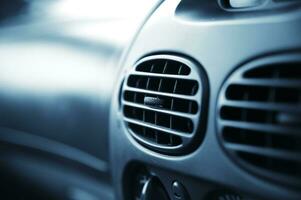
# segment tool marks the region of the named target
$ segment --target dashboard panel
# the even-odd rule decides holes
[[[271,103],[276,102],[274,108],[257,104],[252,107],[244,107],[252,103],[252,96],[239,98],[235,95],[244,95],[247,89],[233,90],[233,101],[228,101],[230,91],[221,98],[221,92],[224,84],[231,80],[231,84],[241,84],[245,86],[295,88],[295,92],[285,93],[288,99],[292,98],[293,94],[299,95],[299,62],[292,58],[300,59],[300,23],[300,2],[295,1],[291,4],[279,4],[273,9],[225,9],[215,1],[186,1],[164,1],[143,27],[137,37],[123,65],[119,83],[116,87],[111,113],[111,133],[110,144],[112,164],[119,167],[113,171],[113,179],[120,199],[125,195],[127,199],[133,199],[138,196],[151,196],[153,182],[153,177],[158,178],[170,199],[300,199],[300,183],[299,168],[300,154],[298,141],[295,149],[284,147],[285,139],[270,139],[270,143],[261,144],[266,139],[258,138],[253,140],[251,136],[245,140],[234,134],[279,134],[287,138],[290,131],[279,129],[291,126],[277,119],[282,113],[278,110],[274,115],[275,121],[270,121],[258,110],[273,109],[280,109],[280,103],[291,103],[292,99],[286,101],[280,98],[284,93],[277,91]],[[158,57],[168,55],[188,59],[197,63],[208,76],[208,107],[199,109],[201,113],[207,112],[204,139],[192,152],[179,155],[173,155],[155,150],[149,144],[155,143],[162,144],[158,135],[168,132],[172,135],[190,137],[188,132],[176,132],[172,121],[180,115],[173,110],[173,106],[166,108],[166,98],[172,96],[183,99],[192,99],[187,96],[179,96],[175,85],[172,95],[166,90],[156,87],[155,78],[163,79],[172,78],[188,79],[179,72],[176,77],[164,72],[166,67],[161,67],[154,59],[152,67],[147,68],[147,63],[143,66],[146,71],[139,72],[139,62],[154,56]],[[291,76],[280,75],[269,85],[267,71],[255,73],[252,79],[246,75],[231,75],[242,68],[251,65],[258,67],[263,66],[283,65],[282,70],[291,68],[289,63],[293,63],[295,71],[288,72]],[[238,127],[227,132],[230,139],[219,136],[221,126]],[[170,125],[160,122],[160,113],[172,113]],[[251,88],[256,103],[260,102],[265,92],[261,93],[257,89]],[[282,85],[281,78],[288,80],[293,77],[292,81],[297,81],[295,86]],[[147,183],[143,186],[130,183],[134,173],[137,179]],[[132,100],[127,96],[127,90],[143,93],[141,98],[137,93]],[[294,123],[295,136],[298,137],[300,123],[297,119]],[[223,112],[222,104],[233,106],[233,110]],[[137,75],[143,76],[133,84],[129,77]],[[299,99],[292,105],[294,110],[299,110],[300,106]],[[149,106],[147,101],[150,97],[159,103]],[[291,151],[295,153],[293,157],[284,156]],[[142,135],[142,142],[136,138],[137,133]],[[246,76],[245,82],[238,82],[242,76]],[[142,84],[144,77],[148,77],[146,85]],[[130,110],[122,104],[135,106]],[[290,173],[295,180],[288,178],[286,173]],[[300,118],[300,114],[292,115],[294,119]],[[293,146],[295,142],[288,142],[288,146]],[[156,112],[152,115],[148,114],[150,110]],[[128,100],[134,103],[120,103]],[[234,110],[240,106],[243,111]],[[179,124],[185,124],[184,118]],[[125,185],[119,186],[120,181]],[[170,142],[170,149],[174,143]]]
[[[127,200],[215,200],[300,199],[301,177],[301,120],[301,0],[288,1],[282,0],[176,0],[152,1],[58,0],[54,1],[20,0],[4,0],[0,8],[0,192],[9,199],[61,199],[84,200],[106,199]]]

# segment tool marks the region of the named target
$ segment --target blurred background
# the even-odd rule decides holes
[[[1,181],[1,194],[6,194],[8,199],[27,199],[32,198],[31,193],[26,197],[26,187],[38,187],[34,191],[45,198],[50,198],[49,190],[53,194],[58,193],[62,198],[81,199],[93,199],[93,195],[81,188],[99,188],[94,191],[97,199],[110,199],[113,195],[108,185],[109,181],[108,127],[109,121],[109,107],[118,70],[119,63],[135,35],[155,4],[155,0],[131,0],[127,1],[117,0],[1,0],[0,5],[0,152],[0,167]],[[46,193],[40,192],[45,189]]]

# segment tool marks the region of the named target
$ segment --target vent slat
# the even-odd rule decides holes
[[[268,65],[263,68],[262,67],[249,70],[245,73],[244,72],[244,77],[247,78],[275,78],[274,73],[276,70],[278,73],[278,77],[282,79],[299,79],[301,76],[301,72],[300,63],[285,63],[285,65],[281,64]]]
[[[126,90],[134,92],[138,92],[152,95],[157,95],[171,97],[182,99],[191,100],[195,100],[195,98],[190,96],[177,94],[167,93],[163,92],[151,91],[143,89],[140,89],[132,87],[127,87]]]
[[[160,73],[155,73],[135,71],[136,72],[131,73],[131,75],[140,76],[147,76],[157,78],[161,78],[174,79],[191,80],[191,77],[186,75],[178,74],[165,74],[164,72]]]
[[[155,130],[164,132],[172,135],[179,136],[183,138],[191,138],[191,135],[190,135],[185,132],[175,131],[171,129],[162,127],[161,126],[157,126],[151,123],[146,123],[142,121],[132,119],[128,118],[124,118],[124,119],[126,122],[134,124],[145,127]]]
[[[142,89],[154,91],[158,91],[160,81],[164,83],[161,84],[168,83],[166,82],[172,83],[172,85],[178,84],[177,88],[171,87],[164,87],[165,85],[161,89],[163,92],[184,95],[195,95],[197,90],[198,85],[197,81],[192,80],[176,79],[157,77],[144,76],[130,75],[128,79],[128,86],[137,88]],[[146,83],[146,84],[143,83],[147,82]]]
[[[124,107],[124,114],[126,117],[148,123],[155,124],[155,121],[156,115],[160,120],[157,121],[157,125],[162,127],[169,128],[175,131],[185,132],[188,133],[192,133],[193,129],[193,124],[192,119],[173,115],[166,114],[149,110],[142,109],[137,107],[125,106]],[[172,121],[171,125],[167,122],[171,120]],[[142,112],[142,116],[141,118],[141,114]]]
[[[301,155],[296,153],[292,152],[277,150],[270,148],[265,148],[250,146],[246,145],[236,144],[227,143],[226,145],[225,143],[226,148],[227,148],[233,151],[243,152],[246,153],[259,155],[269,157],[287,160],[301,163]]]
[[[224,127],[223,130],[223,138],[226,142],[239,144],[250,145],[254,146],[267,148],[282,149],[284,150],[297,152],[301,153],[301,137],[299,136],[295,136],[287,137],[287,135],[283,134],[275,134],[273,135],[265,134],[265,132],[251,130],[245,129],[243,130],[239,128],[229,127]],[[269,143],[265,142],[267,137],[269,138]]]
[[[281,111],[286,112],[301,113],[301,103],[300,105],[298,104],[280,103],[274,103],[266,102],[268,103],[258,102],[242,101],[238,101],[226,100],[224,103],[225,106],[241,108],[250,109],[257,109],[271,111]]]
[[[135,124],[129,123],[130,131],[132,131],[135,135],[136,133],[135,137],[139,136],[139,140],[144,142],[151,143],[156,142],[156,144],[161,146],[161,148],[168,149],[176,148],[181,146],[182,144],[182,140],[180,136],[173,135],[168,133],[156,130],[142,126]],[[141,136],[142,130],[145,130],[145,134],[142,134]]]
[[[300,129],[292,127],[278,126],[280,125],[264,124],[256,123],[239,121],[229,120],[223,120],[219,123],[224,127],[232,127],[236,128],[249,130],[258,131],[268,134],[274,134],[287,135],[291,135],[299,137],[301,137],[300,130]]]
[[[261,174],[269,176],[267,177],[272,177],[277,180],[282,182],[287,181],[287,183],[293,183],[294,186],[299,185],[301,184],[301,182],[299,178],[301,174],[300,167],[301,169],[301,165],[299,162],[295,162],[278,158],[280,159],[270,157],[269,159],[270,163],[269,162],[268,166],[266,161],[267,157],[256,154],[249,153],[245,152],[237,152],[238,156],[243,160],[253,165],[256,169],[256,171],[260,173]]]
[[[218,123],[219,131],[224,146],[227,150],[232,152],[235,158],[243,160],[246,166],[252,170],[258,168],[271,171],[275,175],[267,177],[276,180],[280,180],[292,184],[288,180],[296,179],[301,183],[301,61],[301,55],[296,62],[285,57],[289,62],[268,64],[269,58],[264,61],[268,63],[253,67],[252,62],[245,67],[240,68],[231,75],[225,83],[219,101],[219,114]],[[266,174],[260,174],[266,176]]]
[[[243,101],[265,102],[272,103],[270,95],[273,90],[273,102],[278,103],[292,103],[299,104],[300,102],[299,94],[301,91],[301,89],[295,88],[276,87],[270,86],[271,87],[261,86],[240,85],[238,84],[231,84],[227,90],[226,95],[227,99],[232,100]],[[248,99],[245,99],[245,95],[248,95]]]
[[[267,79],[243,79],[243,81],[237,80],[233,80],[233,84],[237,84],[251,86],[261,86],[270,87],[289,88],[296,88],[300,89],[301,87],[301,80],[297,80],[281,79],[271,79],[273,80]]]
[[[173,75],[171,74],[177,74],[185,76],[189,75],[191,70],[188,66],[184,64],[177,61],[163,59],[159,59],[157,60],[147,61],[140,64],[136,67],[136,71],[141,72],[160,73]],[[180,68],[181,65],[181,70],[179,70]]]
[[[196,115],[182,112],[176,112],[171,110],[159,109],[155,108],[142,105],[141,104],[133,103],[125,101],[122,103],[127,106],[135,107],[143,109],[152,111],[157,112],[163,113],[176,116],[190,118],[194,118],[195,116]]]

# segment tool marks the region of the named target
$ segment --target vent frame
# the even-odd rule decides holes
[[[204,137],[204,132],[206,128],[206,121],[207,109],[206,102],[208,102],[208,79],[202,67],[195,61],[191,59],[173,55],[162,54],[158,55],[153,55],[145,57],[137,61],[131,69],[129,69],[126,75],[122,86],[121,105],[122,115],[126,131],[136,142],[145,147],[156,152],[171,155],[182,155],[192,151],[200,144]],[[167,132],[169,134],[173,134],[181,139],[181,145],[169,146],[168,145],[155,143],[147,140],[143,137],[135,133],[128,125],[133,122],[132,119],[126,117],[124,113],[124,108],[127,106],[132,106],[136,104],[138,108],[145,109],[156,112],[163,113],[190,119],[193,124],[193,132],[188,133],[177,131],[162,127],[157,127],[159,131]],[[196,81],[198,84],[198,88],[195,94],[192,95],[168,93],[135,88],[128,85],[129,77],[134,75],[141,76],[169,78],[179,80]],[[187,113],[176,111],[152,107],[145,105],[141,105],[124,100],[124,93],[129,91],[167,97],[178,99],[182,99],[196,102],[198,107],[196,113]],[[189,67],[190,70],[188,74],[179,75],[171,74],[166,74],[146,72],[136,71],[137,67],[141,64],[149,61],[153,61],[156,60],[166,60],[181,63]],[[146,124],[150,127],[153,126],[150,124]]]
[[[234,84],[243,84],[247,85],[252,78],[248,77],[243,77],[245,73],[251,70],[264,68],[266,69],[281,65],[301,63],[301,54],[298,52],[295,53],[283,54],[277,54],[255,59],[256,60],[249,61],[236,68],[227,76],[218,93],[216,111],[216,118],[217,138],[221,147],[233,162],[248,172],[266,180],[291,186],[299,188],[301,187],[300,169],[297,177],[259,166],[241,158],[237,153],[242,149],[239,143],[235,143],[227,142],[223,137],[223,128],[229,126],[232,128],[221,116],[222,107],[226,105],[233,106],[239,108],[241,108],[238,106],[250,103],[250,101],[237,104],[238,101],[242,102],[242,100],[230,100],[226,98],[227,89]],[[279,149],[279,154],[283,152],[283,155],[296,156],[298,167],[301,162],[301,151],[296,152],[287,150],[272,146],[267,148],[267,159],[275,158],[281,160],[289,160],[282,157],[269,157],[271,152],[277,152]],[[258,101],[251,101],[251,104],[259,105],[258,109],[271,111],[278,102],[274,105],[270,105],[266,108],[262,105],[269,102],[258,103]],[[301,105],[299,101],[298,110],[292,110],[292,106],[289,107],[289,103],[286,104],[282,103],[285,107],[289,108],[288,112],[295,112],[301,114]],[[292,86],[299,83],[298,89],[301,91],[301,79],[291,81]],[[281,82],[274,81],[270,86],[273,87],[278,87],[282,88]],[[242,146],[246,148],[250,147],[251,148],[255,147],[254,152],[258,146],[250,144],[242,144]],[[267,124],[274,128],[273,131],[277,132],[277,125],[271,124]],[[259,151],[266,148],[259,146]],[[244,130],[250,130],[250,127],[245,127]],[[277,134],[275,133],[267,133],[264,135],[271,134]],[[262,153],[257,155],[264,157]],[[296,128],[297,129],[301,130],[301,126]],[[259,81],[264,81],[262,77]],[[255,106],[250,108],[255,109]],[[257,78],[253,78],[254,81]],[[246,107],[242,108],[246,110]],[[298,136],[301,140],[301,136]],[[237,122],[243,121],[241,120]],[[255,122],[255,124],[259,124]],[[301,71],[301,64],[300,69]]]

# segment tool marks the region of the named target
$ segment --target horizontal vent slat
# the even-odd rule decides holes
[[[298,137],[301,137],[301,135],[300,130],[296,128],[279,126],[280,125],[264,124],[256,123],[239,121],[223,120],[220,122],[223,127],[232,127],[242,129],[257,131],[263,132],[269,134],[291,135]]]
[[[137,72],[132,72],[131,75],[146,77],[146,76],[148,77],[161,78],[174,79],[191,80],[191,77],[185,75],[171,74],[165,74],[155,73],[145,72],[135,71]]]
[[[150,123],[148,123],[141,121],[128,118],[124,118],[124,119],[126,122],[138,125],[152,129],[168,133],[176,136],[180,136],[184,138],[190,138],[192,137],[188,134],[184,132],[175,131],[171,129],[158,126],[154,125]]]
[[[286,112],[301,113],[301,104],[291,104],[285,103],[274,103],[268,102],[266,103],[262,102],[258,102],[242,101],[226,100],[224,103],[225,106],[232,107],[250,109],[255,109],[271,111],[281,111]]]
[[[220,111],[221,113],[221,119],[225,120],[240,121],[259,123],[266,124],[282,125],[284,127],[293,127],[300,128],[301,126],[301,116],[300,118],[301,113],[295,112],[290,112],[287,110],[285,111],[269,110],[254,108],[254,109],[238,107],[234,106],[223,106]]]
[[[236,152],[239,157],[246,162],[252,164],[252,168],[255,167],[256,169],[260,169],[260,173],[264,175],[268,175],[268,177],[272,177],[279,181],[288,181],[288,183],[293,183],[294,186],[299,185],[300,185],[301,181],[300,182],[301,170],[301,166],[300,162],[296,162],[279,158],[269,157],[267,160],[267,156],[264,156],[256,154],[244,152]]]
[[[277,77],[283,79],[300,79],[301,75],[301,64],[300,62],[298,63],[286,63],[282,64],[268,65],[263,68],[256,68],[249,70],[248,71],[244,73],[244,77],[247,78],[273,78],[275,77],[275,73],[273,72],[277,72]]]
[[[135,103],[124,101],[123,104],[127,106],[135,107],[140,108],[146,110],[168,114],[174,116],[189,118],[194,118],[195,116],[195,115],[187,113],[184,113],[172,111],[163,109],[159,109],[150,107]]]
[[[247,153],[254,154],[262,156],[270,157],[275,158],[292,161],[301,163],[301,155],[291,152],[278,150],[265,148],[250,146],[247,145],[235,144],[228,143],[224,146],[227,148],[231,150],[232,151],[246,152]]]
[[[300,104],[300,97],[299,95],[301,91],[301,88],[293,88],[277,87],[271,86],[267,87],[263,86],[255,86],[243,85],[233,84],[228,87],[226,94],[227,99],[232,100],[240,101],[257,102],[262,102],[267,103],[271,102],[271,91],[273,91],[273,103],[294,104]]]
[[[223,138],[226,142],[240,144],[257,146],[258,147],[266,147],[276,149],[281,149],[290,151],[299,152],[301,155],[301,139],[300,135],[298,136],[293,136],[287,137],[287,135],[285,134],[266,134],[266,132],[243,129],[231,127],[224,127],[223,130]],[[266,143],[266,140],[270,141],[268,142],[270,143]]]
[[[142,89],[152,91],[168,93],[175,94],[192,96],[196,94],[198,87],[198,85],[197,81],[193,80],[176,79],[170,78],[163,78],[146,76],[130,75],[128,79],[128,86],[134,88]],[[161,88],[160,85],[160,81],[161,83]]]
[[[166,132],[161,131],[147,127],[139,125],[140,124],[129,123],[129,127],[132,134],[141,141],[146,142],[151,145],[151,143],[156,143],[156,145],[160,145],[162,149],[165,145],[165,149],[168,148],[168,149],[181,146],[182,144],[182,138],[184,138],[177,135],[170,134]]]
[[[128,106],[124,106],[124,115],[128,118],[134,119],[139,121],[156,125],[156,126],[168,128],[175,131],[179,131],[187,134],[192,133],[193,129],[193,121],[189,118],[167,115],[169,114],[160,113],[153,111],[142,109],[135,107]]]
[[[136,92],[129,91],[125,91],[123,95],[123,98],[125,102],[129,103],[133,103],[138,106],[142,106],[146,108],[145,104],[144,99],[149,97],[154,98],[160,99],[161,105],[158,105],[157,110],[161,109],[163,113],[164,112],[167,111],[171,111],[170,114],[175,113],[175,115],[179,115],[178,112],[180,112],[180,114],[186,114],[190,115],[191,118],[193,116],[189,114],[196,114],[198,110],[198,105],[196,101],[182,99],[176,98],[157,95],[148,94]],[[148,108],[151,109],[153,108]]]
[[[288,80],[272,79],[274,80],[266,79],[242,79],[244,80],[239,80],[233,81],[233,84],[247,85],[250,86],[260,86],[271,87],[288,88],[301,88],[301,81],[299,80]]]
[[[191,101],[195,100],[195,98],[191,96],[185,95],[176,94],[160,92],[156,91],[150,91],[148,90],[135,88],[131,87],[127,87],[126,90],[134,92],[138,92],[152,95],[157,95],[171,97],[182,99],[191,100],[193,100]]]
[[[144,62],[140,64],[136,67],[136,71],[140,72],[159,73],[169,75],[189,75],[191,71],[191,69],[186,65],[180,62],[171,60],[161,59],[156,59],[158,60],[153,60]]]

